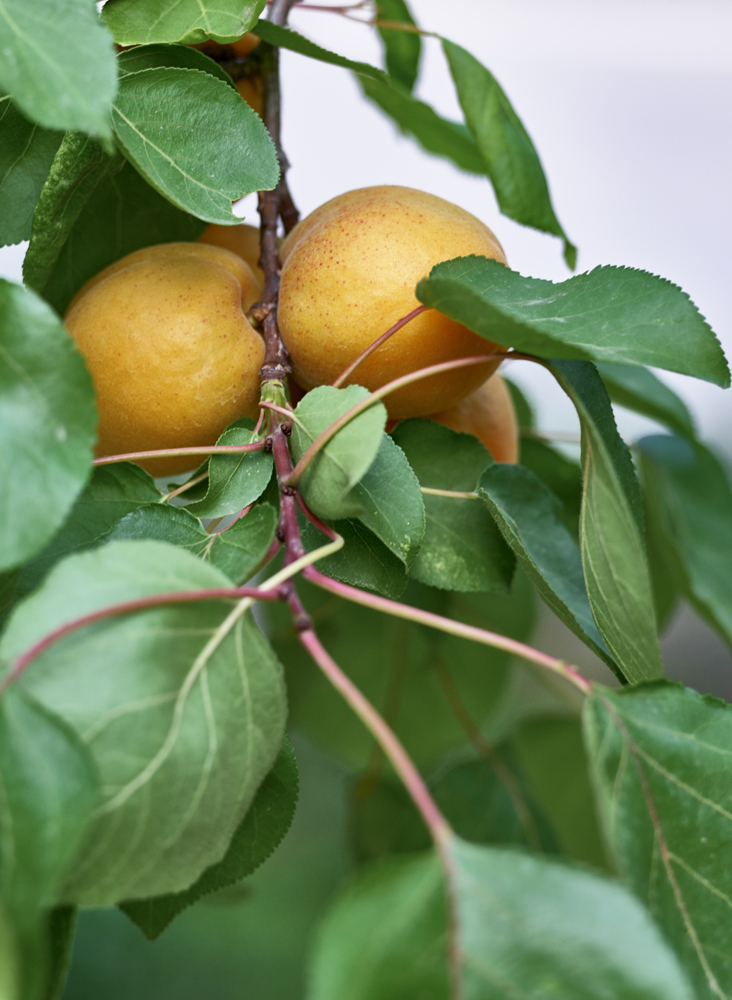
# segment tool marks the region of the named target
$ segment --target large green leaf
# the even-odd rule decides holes
[[[90,756],[80,740],[64,722],[16,688],[7,692],[0,703],[0,901],[12,925],[17,944],[23,1000],[43,1000],[52,974],[50,930],[47,909],[52,903],[85,833],[97,801],[97,782]]]
[[[386,419],[386,410],[381,402],[377,402],[346,424],[311,461],[300,482],[300,488],[307,503],[315,513],[324,518],[334,519],[357,516],[364,512],[367,496],[361,497],[353,489],[366,473],[376,458],[381,446]],[[294,412],[291,441],[293,458],[297,462],[317,437],[331,426],[333,422],[370,394],[367,390],[355,384],[344,389],[336,389],[330,386],[321,386],[308,393],[298,404]]]
[[[278,181],[279,171],[275,147],[262,121],[231,87],[207,72],[175,67],[159,67],[141,70],[122,77],[112,114],[116,138],[125,154],[153,187],[179,208],[209,222],[234,225],[240,221],[232,212],[232,202],[255,190],[272,189]]]
[[[515,561],[484,505],[475,499],[456,499],[424,494],[426,527],[423,543],[409,571],[415,578],[432,586],[461,591],[484,591],[505,589],[510,583]],[[459,434],[430,420],[413,420],[400,423],[393,433],[394,440],[404,451],[422,486],[460,492],[472,492],[484,468],[492,464],[491,455],[473,435]]]
[[[412,563],[423,540],[425,529],[425,511],[419,482],[411,468],[404,453],[389,435],[383,435],[380,446],[374,461],[351,494],[363,508],[359,520],[379,538],[384,544],[408,566]]]
[[[30,238],[33,213],[41,190],[62,137],[62,133],[45,129],[25,118],[7,96],[0,96],[0,246],[17,243]]]
[[[318,569],[333,578],[357,587],[369,589],[392,599],[400,598],[407,585],[408,579],[404,562],[359,520],[344,519],[325,522],[343,537],[344,543],[341,549],[318,562]],[[302,518],[300,520],[302,541],[307,551],[315,550],[328,542],[323,534],[309,522]]]
[[[644,543],[643,516],[640,492],[628,450],[618,434],[607,393],[594,367],[584,362],[554,362],[550,367],[576,407],[582,427],[582,456],[584,487],[580,539],[586,586],[594,618],[601,636],[625,679],[634,682],[662,676],[662,666],[656,631],[655,612]]]
[[[649,365],[704,379],[720,386],[730,385],[729,368],[716,336],[687,295],[678,286],[647,272],[607,265],[558,283],[522,276],[496,261],[472,255],[437,264],[416,288],[418,300],[458,321],[487,339],[547,358],[561,358]]]
[[[411,92],[418,75],[421,50],[421,39],[419,33],[407,30],[399,30],[379,25],[378,31],[384,46],[387,72],[396,80]],[[376,14],[379,20],[396,22],[414,26],[415,22],[405,0],[377,0]]]
[[[224,82],[230,87],[235,89],[235,84],[232,78],[216,61],[197,49],[184,45],[155,43],[138,45],[121,53],[119,57],[119,69],[121,76],[147,69],[159,67],[174,67],[192,69],[198,69],[211,74]]]
[[[117,617],[72,632],[48,648],[23,675],[23,686],[72,726],[89,748],[100,777],[103,798],[92,827],[58,896],[61,902],[100,905],[183,890],[223,856],[262,779],[271,767],[282,742],[285,708],[281,669],[265,639],[247,616],[223,626],[232,604],[212,601],[146,610]],[[53,629],[109,605],[160,593],[232,586],[220,571],[177,547],[154,541],[121,541],[65,559],[49,575],[41,588],[14,610],[0,647],[0,656],[10,662]]]
[[[106,174],[120,169],[123,158],[108,156],[97,141],[80,132],[67,132],[58,148],[34,212],[29,248],[23,263],[23,275],[26,285],[41,292],[52,274],[61,251],[76,221],[95,188]]]
[[[117,87],[116,61],[111,36],[100,24],[93,4],[85,0],[3,0],[0,10],[0,37],[2,41],[2,58],[0,62],[0,86],[10,94],[24,113],[31,119],[50,129],[77,129],[102,137],[111,137],[109,109]]]
[[[723,466],[713,453],[702,445],[671,435],[644,437],[638,444],[649,516],[677,585],[698,611],[732,647],[732,586],[730,576],[732,561],[732,486]]]
[[[329,64],[352,70],[358,74],[380,80],[386,79],[383,71],[366,63],[349,59],[325,49],[291,29],[277,25],[265,20],[259,20],[254,29],[255,33],[266,42],[278,47],[289,50],[310,58]]]
[[[299,777],[294,751],[290,741],[286,738],[273,767],[260,786],[250,807],[233,836],[226,853],[221,861],[207,869],[191,887],[180,893],[121,904],[121,909],[138,925],[148,938],[153,939],[159,936],[176,916],[205,896],[241,880],[266,861],[282,841],[293,820],[299,792]]]
[[[0,480],[3,486],[0,498],[0,570],[18,565],[44,548],[65,518],[89,475],[96,421],[92,384],[82,359],[53,311],[29,290],[0,279],[0,467]]]
[[[252,28],[264,8],[266,0],[216,0],[215,4],[207,0],[108,0],[102,12],[102,19],[112,32],[117,43],[124,46],[156,42],[182,42],[186,44],[200,43],[210,38],[222,43],[235,41]]]
[[[730,777],[732,754],[732,706],[679,686],[661,682],[622,692],[599,688],[585,706],[585,734],[606,834],[624,877],[647,906],[681,959],[701,998],[722,998],[732,994],[732,871],[729,864],[729,845],[732,838],[732,783]]]
[[[208,561],[222,571],[236,584],[241,584],[250,579],[265,557],[274,538],[278,517],[276,509],[267,503],[259,504],[244,517],[239,519],[226,529],[214,534],[208,534],[203,528],[200,521],[183,508],[160,504],[141,507],[121,519],[105,537],[105,541],[148,539],[174,544]]]
[[[482,156],[501,211],[515,221],[559,237],[564,241],[564,254],[568,266],[573,269],[576,265],[577,250],[567,237],[554,212],[544,171],[531,139],[505,93],[489,70],[459,45],[444,39],[442,45],[450,67],[459,100],[467,122]]]
[[[621,887],[594,874],[506,849],[480,847],[452,837],[444,847],[451,873],[450,893],[456,934],[452,986],[448,986],[447,910],[441,868],[436,856],[428,854],[403,860],[390,859],[360,873],[335,902],[319,931],[307,1000],[333,1000],[347,996],[356,1000],[405,1000],[416,997],[441,1000],[452,994],[470,1000],[545,1000],[552,995],[567,1000],[692,1000],[692,992],[676,959],[641,906]]]
[[[648,369],[629,365],[601,362],[596,365],[613,402],[628,409],[645,415],[667,426],[671,429],[685,436],[694,438],[695,432],[692,417],[684,401]]]
[[[205,223],[178,209],[151,187],[129,163],[125,162],[121,170],[102,179],[92,193],[69,233],[46,285],[41,290],[43,295],[62,315],[72,298],[85,282],[109,265],[131,252],[150,245],[181,240],[192,241],[203,231]]]
[[[520,460],[522,465],[528,469],[538,478],[560,499],[562,506],[559,511],[560,518],[574,538],[578,538],[583,485],[580,465],[543,441],[523,435],[520,442]]]
[[[559,517],[560,502],[552,492],[527,469],[517,465],[495,464],[485,470],[479,479],[477,492],[486,504],[507,542],[534,583],[545,602],[570,629],[613,669],[617,669],[595,625],[587,593],[579,548]]]
[[[359,82],[365,95],[393,119],[402,132],[413,136],[427,152],[447,158],[465,172],[485,175],[485,165],[478,149],[468,129],[462,124],[443,118],[429,105],[417,99],[396,82],[388,79],[382,80],[359,76]]]
[[[262,451],[212,455],[208,463],[209,476],[208,489],[204,498],[190,505],[188,509],[197,516],[209,518],[220,517],[239,512],[259,498],[266,488],[272,475],[273,461],[271,453]],[[218,439],[217,446],[239,446],[249,444],[254,440],[253,434],[254,424],[249,420],[243,419],[229,426]]]

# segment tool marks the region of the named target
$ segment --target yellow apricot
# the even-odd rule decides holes
[[[258,412],[259,370],[265,353],[262,338],[250,325],[244,313],[261,296],[260,284],[244,260],[224,249],[197,243],[172,243],[149,247],[131,254],[97,274],[76,295],[65,316],[66,326],[86,361],[95,386],[99,419],[97,455],[212,445],[230,422],[244,416],[255,418]],[[203,456],[146,460],[139,463],[154,475],[175,474],[195,467]]]
[[[489,451],[496,462],[516,464],[519,456],[519,438],[517,418],[509,389],[499,374],[495,374],[474,392],[449,409],[430,415],[430,418],[456,431],[471,434],[477,437]]]
[[[238,39],[230,43],[219,43],[210,39],[205,42],[192,46],[203,51],[227,49],[232,49],[238,58],[244,58],[250,54],[260,43],[261,39],[253,33],[249,32]]]
[[[476,253],[505,262],[504,252],[491,230],[467,211],[431,194],[395,185],[357,189],[330,200],[297,225],[281,246],[283,264],[278,314],[281,334],[291,356],[295,378],[305,388],[331,383],[366,347],[419,304],[414,293],[417,284],[440,261]],[[492,354],[500,348],[436,311],[430,309],[410,322],[360,365],[349,380],[373,390],[402,375],[433,364],[467,356]],[[499,364],[497,358],[484,363],[417,381],[384,398],[391,419],[428,415],[449,408],[480,386]]]
[[[262,78],[256,74],[252,76],[242,77],[235,82],[236,89],[245,102],[262,118],[263,106],[264,95]]]
[[[250,267],[262,285],[264,284],[264,276],[259,264],[260,250],[260,230],[256,227],[244,223],[234,226],[226,226],[215,224],[210,224],[197,240],[202,243],[221,247],[239,255]]]

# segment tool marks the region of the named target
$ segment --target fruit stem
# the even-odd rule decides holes
[[[338,377],[332,384],[333,387],[338,388],[342,386],[347,379],[358,366],[388,339],[402,328],[414,318],[430,308],[422,304],[396,322],[393,326],[378,338],[363,351]]]

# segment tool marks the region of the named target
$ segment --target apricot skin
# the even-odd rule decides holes
[[[518,422],[509,389],[499,374],[494,374],[473,393],[449,409],[430,415],[430,418],[456,431],[471,434],[478,438],[491,454],[496,462],[516,464],[519,457],[519,443]]]
[[[283,264],[278,313],[281,334],[292,359],[295,378],[305,388],[331,383],[368,345],[419,304],[414,293],[417,284],[437,262],[472,253],[506,261],[500,244],[488,227],[464,210],[434,195],[399,186],[380,186],[348,192],[323,205],[297,225],[282,244]],[[432,364],[468,356],[492,354],[500,348],[432,309],[411,321],[357,368],[349,380],[373,390],[402,375]],[[394,392],[384,399],[391,419],[428,415],[451,407],[478,388],[499,365],[498,358],[485,363],[426,378]]]
[[[262,294],[258,280],[242,259],[224,249],[195,243],[169,243],[146,248],[125,257],[91,279],[74,298],[65,317],[66,326],[85,359],[95,385],[99,415],[97,456],[141,451],[211,445],[230,422],[244,416],[255,418],[258,412],[259,370],[265,353],[262,339],[249,323],[244,312]],[[175,474],[197,467],[203,456],[142,460],[141,465],[155,476]]]
[[[262,285],[264,284],[264,276],[259,264],[260,248],[260,231],[256,227],[244,223],[234,226],[225,226],[211,223],[198,238],[198,242],[220,247],[237,254],[248,264]]]

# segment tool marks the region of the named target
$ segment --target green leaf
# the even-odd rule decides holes
[[[356,520],[343,520],[326,522],[344,538],[344,545],[340,550],[318,562],[318,569],[333,578],[357,587],[366,588],[393,599],[399,598],[407,586],[408,580],[404,563],[363,524]],[[327,540],[319,530],[303,518],[301,522],[302,541],[307,551],[311,551],[325,545]]]
[[[282,741],[286,707],[280,666],[263,636],[248,616],[223,624],[232,611],[230,602],[211,601],[151,609],[115,617],[67,634],[38,657],[22,678],[23,687],[44,705],[50,705],[79,734],[90,751],[99,774],[103,798],[88,835],[58,897],[60,902],[105,906],[121,900],[182,891],[223,856],[262,779],[271,768]],[[9,663],[53,629],[108,606],[154,594],[232,586],[220,571],[174,546],[152,541],[123,541],[67,558],[51,572],[41,588],[14,611],[0,646],[0,656]]]
[[[20,1000],[20,985],[21,971],[17,943],[14,936],[12,926],[8,917],[0,904],[0,995],[6,1000]]]
[[[583,484],[582,479],[582,470],[578,464],[544,442],[524,435],[520,444],[520,454],[521,464],[528,469],[548,487],[563,503],[558,515],[574,538],[578,537]]]
[[[0,703],[0,856],[0,900],[12,924],[18,946],[22,997],[31,1000],[42,997],[52,976],[51,943],[46,909],[51,905],[85,834],[97,800],[97,782],[91,758],[79,739],[67,725],[16,687],[7,692]]]
[[[524,393],[518,385],[504,375],[502,375],[505,384],[509,390],[515,411],[518,425],[521,431],[529,431],[534,429],[535,425],[535,419],[532,407]]]
[[[700,378],[724,387],[730,384],[729,369],[718,340],[689,297],[675,284],[646,272],[606,265],[556,284],[546,280],[521,276],[497,261],[471,256],[437,264],[416,289],[418,300],[465,325],[484,338],[547,358],[565,358],[653,366]]]
[[[300,482],[300,489],[307,504],[319,517],[334,519],[357,516],[364,512],[362,498],[352,492],[354,487],[364,476],[376,458],[380,448],[387,416],[385,406],[379,400],[344,426],[311,461]],[[337,419],[370,394],[368,390],[355,384],[343,389],[321,386],[308,393],[298,404],[294,412],[291,440],[292,455],[295,462],[299,461],[313,441]]]
[[[620,364],[598,363],[597,367],[612,401],[621,406],[649,417],[685,436],[695,438],[695,430],[691,415],[683,400],[648,369]]]
[[[588,771],[589,764],[583,742],[580,721],[574,718],[540,717],[523,722],[511,736],[511,745],[530,791],[548,819],[557,837],[562,853],[575,860],[604,870],[608,866]]]
[[[259,20],[254,28],[254,33],[264,41],[276,46],[328,64],[352,70],[358,74],[380,80],[386,79],[384,72],[366,63],[349,59],[325,49],[291,29],[276,25],[266,20]]]
[[[62,133],[45,129],[25,118],[7,96],[0,96],[0,245],[14,244],[30,238],[33,213],[41,190],[62,137]]]
[[[77,911],[75,907],[62,906],[52,909],[48,917],[50,945],[50,972],[46,994],[42,1000],[61,1000],[71,960],[76,924]]]
[[[260,504],[225,530],[215,534],[206,534],[200,521],[183,508],[159,504],[139,508],[118,521],[106,537],[105,541],[148,539],[167,542],[188,550],[192,554],[207,560],[227,575],[237,586],[250,579],[265,557],[273,540],[278,518],[276,510],[270,504]]]
[[[232,213],[232,202],[255,190],[270,190],[277,184],[279,172],[275,147],[261,119],[232,88],[207,72],[173,67],[159,67],[142,70],[122,77],[112,114],[116,138],[126,156],[155,189],[179,208],[209,222],[232,225],[241,221]]]
[[[204,498],[190,505],[187,509],[196,516],[209,518],[220,517],[239,512],[259,498],[266,488],[272,475],[273,461],[271,453],[263,451],[212,455],[209,460],[209,470],[208,489]],[[239,446],[249,444],[254,440],[252,421],[244,419],[236,422],[228,427],[216,442],[221,446]]]
[[[639,488],[628,450],[618,434],[607,393],[594,367],[583,362],[554,362],[549,368],[575,404],[582,427],[582,457],[584,485],[580,540],[586,585],[592,611],[600,634],[625,679],[635,682],[661,676],[663,671],[655,624],[655,613],[644,543],[642,507]]]
[[[510,745],[505,744],[494,748],[487,747],[488,756],[442,767],[428,782],[429,789],[440,810],[458,835],[472,842],[496,844],[518,844],[540,852],[556,852],[557,846],[552,830],[519,769]],[[382,778],[376,785],[368,771],[352,791],[350,829],[355,854],[360,862],[374,859],[386,853],[407,853],[430,848],[430,838],[424,823],[403,786],[395,780]]]
[[[732,785],[729,780],[732,751],[732,706],[680,686],[661,682],[621,692],[598,687],[585,707],[585,735],[605,832],[623,875],[646,905],[681,959],[701,998],[719,998],[732,993],[732,937],[729,914],[732,897],[732,872],[728,862],[732,823]]]
[[[676,583],[702,617],[732,646],[732,588],[730,584],[730,566],[732,558],[732,486],[723,466],[713,453],[702,445],[671,435],[656,435],[643,438],[638,444],[644,487],[651,519]]]
[[[564,257],[571,270],[576,266],[577,249],[567,237],[554,212],[545,175],[538,155],[529,135],[505,93],[489,70],[459,45],[444,39],[442,43],[463,112],[486,166],[501,212],[519,223],[559,237],[564,241]]]
[[[198,50],[185,45],[157,44],[143,44],[123,52],[119,56],[119,71],[122,76],[137,72],[145,69],[161,67],[172,67],[201,70],[207,72],[221,80],[235,90],[235,85],[231,76],[213,59]]]
[[[306,1000],[384,1000],[405,1000],[410,997],[422,1000],[444,1000],[450,994],[447,970],[447,909],[440,865],[432,855],[424,854],[406,859],[389,858],[359,873],[336,899],[319,928],[310,973]]]
[[[545,602],[572,631],[613,669],[617,669],[595,625],[586,589],[580,551],[574,539],[559,519],[560,500],[527,469],[516,465],[495,464],[484,471],[478,483],[477,493],[483,500],[494,518],[506,541],[534,583]]]
[[[4,484],[0,498],[0,570],[16,566],[42,550],[62,523],[89,475],[96,421],[92,384],[82,359],[62,325],[51,309],[29,290],[0,279],[0,469],[0,481]]]
[[[102,20],[112,32],[117,44],[125,46],[156,42],[181,42],[187,44],[201,43],[210,38],[222,43],[235,41],[254,26],[265,5],[265,0],[217,0],[214,5],[207,0],[109,0],[103,9]]]
[[[359,76],[358,81],[365,95],[393,120],[404,134],[412,135],[427,152],[449,159],[460,169],[469,173],[485,175],[485,165],[478,149],[468,129],[462,124],[443,118],[429,105],[415,98],[396,82],[388,79],[376,79]]]
[[[504,1000],[508,997],[543,1000],[552,995],[567,1000],[692,1000],[692,993],[676,959],[640,905],[623,888],[594,874],[513,851],[472,845],[453,837],[443,846],[452,870],[451,892],[457,930],[453,953],[457,959],[452,988],[448,984],[447,910],[441,865],[433,854],[385,861],[358,874],[333,905],[319,931],[307,1000],[332,1000],[346,996],[353,1000],[398,1000],[408,997],[442,1000],[453,992],[470,1000]]]
[[[3,57],[0,61],[0,87],[10,94],[26,116],[50,129],[77,129],[104,138],[110,138],[109,108],[117,87],[116,61],[111,36],[99,23],[94,5],[85,0],[4,0],[0,10],[0,36],[3,40]]]
[[[160,495],[151,476],[137,465],[125,462],[107,466],[95,467],[90,480],[72,508],[63,524],[48,546],[34,559],[22,567],[14,588],[16,597],[22,597],[35,588],[50,568],[64,556],[81,551],[92,546],[115,522],[143,504],[158,503]]]
[[[426,526],[424,541],[409,571],[415,578],[432,586],[461,591],[481,591],[504,590],[509,586],[516,562],[483,504],[476,500],[424,495]],[[422,487],[462,492],[472,492],[483,469],[492,464],[491,455],[473,435],[459,434],[430,420],[411,420],[400,423],[393,433],[394,440],[404,451]]]
[[[121,156],[109,157],[99,143],[80,132],[66,132],[58,149],[34,211],[30,243],[23,265],[23,275],[26,285],[41,292],[52,274],[61,251],[76,221],[92,193],[105,175],[119,169],[122,164]]]
[[[203,230],[205,223],[178,209],[154,190],[129,163],[125,162],[121,170],[102,179],[92,193],[72,227],[60,252],[54,268],[42,290],[44,296],[59,313],[63,314],[77,291],[91,278],[110,264],[136,250],[158,243],[195,240]]]
[[[425,529],[425,510],[419,483],[404,453],[389,435],[384,434],[375,460],[351,493],[364,511],[358,519],[371,531],[408,567],[412,563],[423,540]]]
[[[294,750],[286,736],[285,740],[273,767],[260,786],[250,807],[233,836],[225,855],[221,861],[207,869],[190,888],[181,893],[142,900],[121,903],[120,907],[150,940],[157,938],[176,916],[205,896],[239,881],[251,873],[268,859],[282,841],[294,818],[299,792],[299,776]]]
[[[418,75],[421,50],[421,39],[418,33],[405,30],[396,30],[379,26],[378,31],[384,45],[387,70],[390,75],[408,90],[412,90]],[[410,12],[405,0],[377,0],[377,16],[379,20],[399,22],[414,26],[415,22]]]

